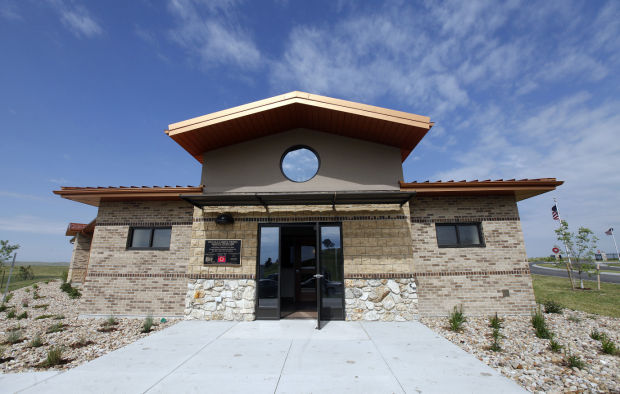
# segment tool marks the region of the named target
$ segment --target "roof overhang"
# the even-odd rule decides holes
[[[198,207],[227,206],[263,206],[266,208],[273,205],[332,205],[330,206],[341,205],[372,204],[398,204],[401,206],[408,202],[415,194],[415,192],[407,191],[348,191],[344,192],[325,192],[281,193],[277,192],[267,193],[213,193],[193,195],[182,195],[181,198]]]
[[[92,220],[89,224],[75,223],[69,223],[66,232],[65,236],[75,236],[80,233],[82,234],[91,235],[93,234],[96,224],[96,220]]]
[[[202,164],[204,152],[296,128],[307,128],[396,147],[400,149],[403,162],[434,124],[429,117],[301,92],[293,92],[172,124],[168,128],[165,132]]]
[[[138,187],[132,186],[130,187],[62,187],[61,190],[56,190],[52,193],[59,195],[63,198],[90,205],[99,206],[101,201],[167,201],[180,200],[180,195],[190,193],[199,193],[203,190],[202,186],[174,187],[167,186],[161,187]]]
[[[557,186],[563,185],[563,181],[559,181],[554,178],[539,178],[541,179],[503,180],[466,181],[428,182],[400,182],[401,191],[414,191],[421,196],[470,195],[514,195],[517,201],[519,201],[544,193],[555,190]]]

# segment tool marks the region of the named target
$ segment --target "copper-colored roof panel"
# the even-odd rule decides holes
[[[455,180],[431,182],[427,181],[421,182],[400,182],[400,186],[401,190],[414,191],[419,195],[427,195],[431,196],[440,195],[502,195],[500,194],[514,195],[517,201],[519,201],[554,190],[559,186],[563,184],[563,181],[559,181],[554,178],[537,178],[539,179],[503,180],[486,180],[481,182],[477,180],[471,181],[453,181]]]
[[[401,148],[403,161],[433,125],[428,117],[301,92],[292,92],[286,94],[172,124],[166,132],[170,137],[201,162],[203,152],[296,128],[310,128],[353,138],[357,138]]]
[[[129,187],[63,187],[59,190],[54,190],[53,193],[59,195],[63,198],[95,206],[99,206],[101,201],[134,201],[138,200],[149,201],[162,201],[179,200],[181,194],[190,193],[202,193],[204,187],[200,186],[174,187],[150,187],[144,186],[140,187],[134,186]]]

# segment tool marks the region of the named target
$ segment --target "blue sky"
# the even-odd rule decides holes
[[[612,251],[613,243],[603,232],[613,225],[619,229],[620,155],[620,3],[616,1],[398,2],[324,1],[136,1],[0,0],[0,121],[2,125],[0,152],[0,237],[21,244],[20,260],[68,261],[72,248],[63,234],[68,221],[89,222],[96,214],[96,208],[64,200],[50,193],[59,186],[156,185],[194,185],[200,182],[200,165],[162,132],[171,123],[290,91],[301,90],[430,116],[436,125],[404,164],[405,180],[416,180],[556,177],[567,182],[557,191],[519,203],[528,255],[549,255],[554,239],[550,209],[553,197],[558,197],[562,214],[574,228],[582,224],[595,230],[602,250]]]

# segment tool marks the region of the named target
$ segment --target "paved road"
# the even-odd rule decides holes
[[[231,393],[448,393],[525,393],[524,389],[460,348],[418,322],[329,322],[320,332],[312,319],[242,322],[184,321],[101,357],[63,373],[0,374],[0,386],[3,392],[52,393],[88,393],[111,392],[134,393],[180,393],[193,392]]]
[[[534,274],[561,277],[567,277],[568,275],[566,270],[555,269],[543,267],[535,266],[535,263],[530,263],[530,271]],[[601,282],[617,283],[620,284],[620,275],[616,274],[611,274],[601,273]],[[596,281],[596,275],[589,277],[586,273],[582,273],[582,278],[585,280],[589,280]],[[573,270],[573,277],[578,279],[578,273]]]

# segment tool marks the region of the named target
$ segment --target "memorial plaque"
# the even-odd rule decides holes
[[[204,264],[227,264],[240,265],[241,245],[241,240],[221,239],[217,239],[215,240],[206,240],[205,243]]]

